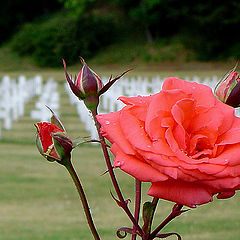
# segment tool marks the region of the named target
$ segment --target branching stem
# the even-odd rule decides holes
[[[148,239],[149,240],[150,240],[154,239],[160,230],[164,227],[172,220],[176,217],[180,215],[180,214],[185,211],[181,211],[181,210],[183,206],[184,205],[179,204],[175,204],[172,210],[172,211],[164,221],[151,233]]]

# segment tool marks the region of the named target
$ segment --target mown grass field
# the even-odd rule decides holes
[[[44,158],[40,156],[34,144],[35,135],[34,120],[30,119],[30,110],[34,109],[35,98],[26,107],[25,116],[15,123],[11,131],[3,131],[3,138],[0,142],[0,160],[1,164],[0,173],[0,240],[88,240],[93,239],[88,228],[76,191],[70,178],[63,167],[54,163],[47,162]],[[110,192],[113,188],[107,174],[100,176],[106,169],[100,149],[101,148],[85,144],[73,152],[73,163],[78,173],[86,192],[94,219],[102,239],[107,240],[117,239],[115,233],[118,228],[124,226],[130,226],[128,219],[110,196]],[[188,212],[176,219],[165,228],[163,232],[175,231],[181,234],[184,240],[233,240],[240,239],[240,195],[236,194],[233,198],[226,200],[217,200],[213,202],[199,207]],[[79,120],[75,108],[69,104],[68,97],[63,88],[64,77],[62,71],[56,72],[41,73],[45,77],[52,77],[59,82],[59,90],[61,94],[61,105],[60,112],[62,121],[71,137],[88,136]],[[125,197],[132,198],[131,209],[134,201],[132,192],[134,187],[132,178],[116,169]],[[161,221],[170,211],[173,203],[161,200],[155,219],[155,225]],[[144,201],[149,200],[146,194],[147,183],[144,187]],[[186,72],[177,72],[177,76],[185,76]],[[26,71],[25,75],[31,75],[36,73]],[[169,240],[177,239],[174,237],[168,237]],[[16,76],[21,73],[15,73],[11,76]]]

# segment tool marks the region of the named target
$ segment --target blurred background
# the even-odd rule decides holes
[[[68,64],[75,64],[78,60],[78,56],[82,56],[93,64],[101,65],[110,64],[156,65],[158,63],[168,62],[173,64],[197,61],[204,62],[215,61],[219,63],[238,59],[240,55],[239,33],[238,29],[240,21],[240,2],[236,0],[229,1],[225,0],[220,2],[216,0],[205,1],[173,0],[53,0],[49,1],[12,0],[1,3],[0,13],[0,70],[32,69],[36,67],[62,67],[61,58],[67,59]]]
[[[114,91],[104,95],[110,104],[106,112],[116,110],[112,103],[119,95],[127,92],[131,95],[149,94],[160,90],[162,81],[165,77],[174,76],[209,84],[212,88],[224,73],[232,68],[240,57],[239,27],[240,23],[240,0],[195,0],[40,0],[10,0],[1,2],[0,15],[0,188],[0,240],[88,240],[92,238],[74,187],[65,169],[55,163],[49,163],[39,154],[35,145],[35,129],[33,124],[44,119],[47,115],[45,104],[58,113],[68,133],[71,138],[90,136],[88,129],[92,118],[84,120],[79,101],[67,89],[62,64],[62,57],[66,60],[69,73],[75,75],[81,70],[79,56],[83,57],[94,71],[106,81],[112,73],[114,77],[129,68],[135,68],[126,77],[114,85]],[[84,144],[73,152],[73,163],[79,175],[87,195],[96,224],[102,239],[107,240],[117,239],[115,233],[119,227],[132,225],[108,193],[114,190],[107,174],[102,175],[106,170],[101,151],[97,145]],[[185,240],[237,240],[240,235],[240,206],[238,193],[233,198],[225,200],[217,200],[187,212],[168,225],[164,232],[179,232]],[[134,208],[134,179],[115,168],[126,199],[131,198],[130,209]],[[161,200],[154,222],[155,227],[170,213],[173,203]],[[146,194],[149,184],[143,184],[143,202],[152,199]],[[169,240],[177,239],[169,236]]]

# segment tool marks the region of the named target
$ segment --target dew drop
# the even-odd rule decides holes
[[[120,167],[121,163],[120,162],[116,162],[118,163],[115,163],[115,167]]]
[[[108,125],[111,123],[109,121],[105,121],[105,124]]]

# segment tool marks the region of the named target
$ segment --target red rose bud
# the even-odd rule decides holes
[[[240,80],[238,72],[235,71],[236,67],[236,65],[233,69],[226,74],[224,76],[220,81],[216,87],[215,90],[215,96],[221,101],[233,107],[238,107],[240,103]]]
[[[115,79],[110,78],[107,84],[104,87],[101,80],[97,74],[89,68],[83,58],[80,57],[81,63],[82,61],[83,66],[81,70],[78,75],[79,76],[75,76],[74,80],[71,79],[68,74],[66,68],[66,63],[63,58],[63,62],[64,68],[66,78],[72,91],[80,100],[84,100],[84,102],[88,109],[93,110],[95,110],[98,105],[99,101],[99,96],[105,92],[111,87],[113,83],[123,76],[126,73],[132,69],[130,69],[124,72],[120,75],[114,78]]]
[[[54,124],[46,122],[40,122],[35,125],[37,129],[36,144],[40,153],[41,154],[49,161],[60,161],[66,159],[70,159],[70,155],[73,145],[72,140],[67,137],[64,135],[64,131]]]
[[[80,58],[82,62],[83,66],[77,77],[75,76],[74,82],[71,78],[70,78],[66,70],[66,64],[64,60],[63,61],[63,62],[66,78],[72,91],[80,100],[84,100],[85,104],[91,109],[95,109],[98,104],[99,98],[99,91],[102,89],[103,85],[101,80],[97,74],[89,68],[83,58]]]
[[[89,68],[85,62],[83,58],[80,58],[83,64],[83,66],[76,79],[75,84],[86,97],[89,96],[93,96],[97,95],[99,91],[103,86],[102,82],[98,75]]]

